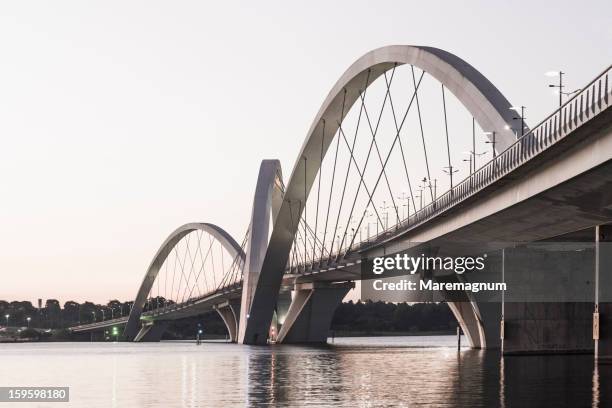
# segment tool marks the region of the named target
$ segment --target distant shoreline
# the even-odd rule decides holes
[[[450,331],[410,331],[406,332],[386,331],[374,331],[370,332],[362,331],[332,331],[329,332],[328,338],[368,337],[408,337],[431,336],[454,335],[457,333]],[[23,343],[36,343],[71,342],[75,341],[72,339],[40,339],[5,337],[0,336],[0,344]],[[203,337],[203,340],[221,340],[227,337],[218,335],[217,335],[212,335]],[[190,341],[196,339],[174,339],[168,341]]]

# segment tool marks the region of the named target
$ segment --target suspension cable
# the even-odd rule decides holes
[[[389,99],[390,93],[390,87],[394,77],[395,69],[397,64],[395,64],[392,70],[391,77],[388,83],[386,81],[386,92],[380,110],[375,128],[373,129],[365,102],[363,97],[360,98],[363,105],[364,111],[368,125],[372,138],[370,149],[374,146],[381,165],[382,166],[383,162],[378,145],[376,138],[379,127],[387,100]],[[399,219],[399,215],[390,184],[389,180],[385,171],[383,174],[386,182],[391,199],[393,207],[395,210],[398,219]],[[386,71],[385,74],[385,79],[386,77]]]
[[[424,74],[423,72],[416,87],[412,97],[400,124],[399,128],[391,146],[387,155],[383,167],[383,171],[386,166],[396,143],[399,138],[401,130],[402,129],[407,117],[421,82]],[[357,231],[360,228],[364,218],[367,211],[367,207],[372,203],[372,196],[375,192],[377,188],[382,177],[382,171],[381,171],[374,186],[372,194],[369,198],[369,203],[366,207],[357,227]],[[346,253],[350,250],[354,241],[355,237],[354,235],[347,249]]]
[[[400,137],[399,142],[400,151],[407,181],[410,197],[414,207],[416,209],[413,191],[408,170],[402,142]],[[394,106],[392,98],[389,92],[389,99],[396,132],[398,131],[398,124]],[[385,71],[384,77],[387,84],[387,77]]]
[[[345,194],[352,161],[350,159],[348,163],[344,184],[342,191],[341,198],[338,210],[338,213],[335,224],[334,233],[335,235],[338,229],[338,224],[341,212]],[[354,149],[357,138],[359,128],[361,121],[363,110],[364,105],[361,104],[352,145],[352,150]],[[367,92],[371,70],[368,69],[364,88],[363,93]],[[329,252],[333,252],[333,239],[331,245],[332,250]],[[338,248],[338,253],[340,253],[340,248]],[[359,93],[361,94],[361,89]]]
[[[447,151],[448,163],[448,172],[450,179],[450,189],[452,192],[453,186],[453,168],[451,162],[449,138],[448,126],[447,115],[445,99],[445,95],[444,84],[441,84],[442,93],[442,97],[444,117],[445,128],[446,140]]]
[[[332,176],[330,188],[329,193],[329,197],[327,209],[326,214],[325,226],[323,238],[323,246],[325,246],[328,224],[329,216],[331,205],[331,200],[333,189],[334,184],[337,161],[340,141],[340,134],[341,128],[339,127],[337,138],[336,148],[334,160]],[[347,90],[344,87],[343,94],[343,98],[341,111],[339,123],[343,120],[345,107],[346,97]],[[321,253],[320,259],[324,258],[323,257],[323,250]],[[333,245],[333,236],[332,238],[332,247]]]
[[[419,99],[417,93],[416,98],[416,104],[419,121],[420,132],[421,136],[425,160],[430,192],[432,203],[434,200],[434,196],[432,187],[431,182],[431,177],[429,164],[428,157],[424,135],[423,125]],[[415,78],[414,67],[412,64],[411,66],[413,83],[416,87],[416,82]],[[415,207],[415,214],[416,212],[416,205]]]
[[[321,187],[322,171],[323,155],[323,151],[325,139],[325,119],[322,119],[322,138],[320,150],[320,158],[319,167],[318,182],[317,197],[316,206],[315,229],[315,236],[318,229],[318,223],[319,203],[320,191]],[[315,248],[313,247],[312,259],[314,264],[315,254]]]

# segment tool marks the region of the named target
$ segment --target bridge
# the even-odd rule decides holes
[[[263,160],[257,177],[250,221],[240,244],[219,226],[208,223],[192,223],[179,227],[165,240],[149,265],[129,316],[72,327],[73,332],[89,332],[122,325],[124,339],[130,341],[158,341],[170,321],[213,311],[222,317],[232,341],[245,344],[325,342],[335,308],[362,277],[362,266],[374,257],[452,241],[495,244],[495,251],[520,243],[539,243],[554,240],[590,243],[590,262],[581,273],[582,284],[589,285],[589,298],[570,302],[486,302],[469,293],[452,297],[440,292],[441,298],[447,301],[473,348],[503,348],[505,352],[594,352],[600,359],[612,356],[612,261],[602,245],[612,240],[612,150],[610,66],[540,123],[529,128],[522,108],[513,106],[490,81],[464,60],[438,48],[412,46],[388,46],[369,52],[350,66],[331,90],[312,123],[286,185],[277,160]],[[504,278],[519,281],[526,279],[526,271],[547,274],[524,265]],[[461,277],[433,273],[432,280],[455,281]]]

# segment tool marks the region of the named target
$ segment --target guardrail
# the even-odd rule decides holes
[[[366,246],[370,246],[374,243],[384,240],[400,231],[411,228],[428,220],[445,211],[490,185],[544,151],[610,106],[612,99],[612,87],[610,83],[612,71],[611,65],[567,102],[511,145],[458,184],[406,219],[375,236]]]

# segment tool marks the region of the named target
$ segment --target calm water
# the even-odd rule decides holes
[[[531,406],[572,407],[611,406],[612,366],[594,367],[592,356],[533,356],[500,358],[499,354],[465,349],[457,353],[455,336],[428,337],[342,338],[327,347],[276,346],[254,347],[220,343],[205,343],[199,346],[185,342],[170,342],[143,344],[125,343],[78,343],[0,344],[0,386],[70,386],[71,402],[33,405],[59,407],[144,407],[305,406],[329,406],[356,407],[362,406],[527,407]],[[0,406],[27,407],[25,403],[0,404]]]

